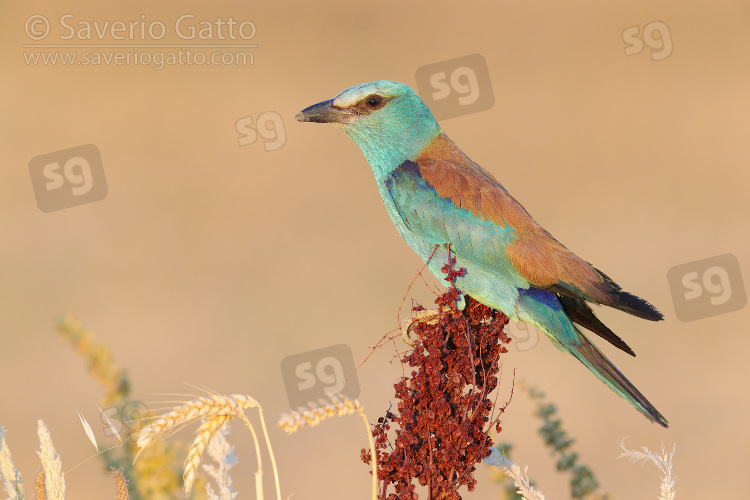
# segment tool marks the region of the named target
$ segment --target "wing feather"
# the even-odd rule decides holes
[[[463,246],[466,254],[462,256],[474,264],[491,271],[494,266],[510,264],[529,286],[550,290],[573,299],[611,306],[643,318],[655,320],[663,317],[647,302],[622,290],[616,283],[568,249],[537,223],[533,218],[492,175],[470,159],[445,134],[441,134],[412,161],[407,161],[394,171],[387,181],[387,186],[399,213],[408,227],[435,243],[448,243]],[[502,255],[497,255],[498,245],[502,248]]]

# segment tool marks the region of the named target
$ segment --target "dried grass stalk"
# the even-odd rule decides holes
[[[76,408],[76,412],[78,415],[85,432],[88,438],[95,448],[97,452],[99,451],[95,436],[91,427],[89,424]]]
[[[4,430],[0,426],[0,480],[4,479],[5,488],[10,499],[23,498],[24,496],[22,480],[12,460],[11,453],[4,436]]]
[[[624,443],[625,437],[618,443],[623,451],[617,458],[626,457],[634,463],[641,462],[652,462],[662,473],[659,500],[674,500],[676,495],[675,488],[675,482],[676,478],[673,468],[673,459],[676,452],[676,442],[669,454],[665,451],[663,444],[661,454],[652,451],[645,447],[641,447],[641,451],[628,449]]]
[[[538,490],[531,486],[530,481],[527,474],[528,466],[523,469],[517,464],[511,461],[503,454],[499,452],[497,448],[491,447],[491,455],[484,460],[487,464],[495,466],[508,476],[513,479],[514,485],[518,488],[517,493],[525,500],[545,500],[545,496]]]
[[[214,435],[209,444],[206,451],[211,459],[215,462],[215,465],[209,464],[202,465],[203,470],[213,479],[216,484],[216,491],[211,484],[207,483],[205,488],[207,494],[208,500],[235,500],[238,496],[238,492],[233,491],[230,469],[236,465],[238,461],[234,453],[234,448],[226,439],[230,432],[228,424],[224,426]]]
[[[65,496],[65,483],[61,460],[53,445],[49,431],[43,421],[39,419],[38,424],[38,434],[41,449],[38,453],[45,473],[45,487],[48,500],[64,500]]]

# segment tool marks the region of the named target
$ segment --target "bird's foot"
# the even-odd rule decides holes
[[[466,298],[466,294],[460,294],[455,304],[457,310],[462,311],[464,310],[467,304]]]
[[[430,325],[432,325],[438,322],[443,313],[449,310],[447,307],[443,309],[431,309],[427,310],[413,311],[411,316],[404,320],[400,325],[403,339],[406,344],[413,348],[417,345],[411,340],[410,335],[411,330],[415,323],[420,322],[425,322]]]

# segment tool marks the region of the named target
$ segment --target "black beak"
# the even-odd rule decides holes
[[[333,106],[333,98],[313,105],[306,108],[297,114],[295,118],[301,122],[336,123],[347,123],[350,117],[351,112],[345,109],[339,108]]]

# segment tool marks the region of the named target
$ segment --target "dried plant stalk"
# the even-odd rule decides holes
[[[234,453],[234,447],[226,440],[230,432],[228,423],[222,427],[212,438],[206,450],[210,458],[214,461],[216,465],[208,464],[202,465],[202,469],[214,480],[217,488],[216,491],[210,483],[206,484],[205,489],[207,494],[208,500],[236,500],[239,493],[232,490],[232,481],[230,469],[238,463],[237,458]]]
[[[59,334],[77,349],[78,353],[86,358],[88,362],[89,372],[96,381],[106,389],[106,394],[101,402],[105,406],[115,404],[126,398],[130,392],[129,382],[125,371],[115,363],[112,356],[104,344],[96,343],[92,333],[84,328],[78,321],[71,317],[66,317],[57,327]]]
[[[38,453],[45,473],[45,487],[48,500],[64,500],[65,496],[65,483],[61,460],[53,445],[49,431],[43,421],[39,419],[38,424],[38,433],[41,449]]]
[[[0,480],[4,479],[5,488],[10,499],[23,498],[24,496],[22,480],[12,460],[11,453],[4,436],[4,429],[0,426]]]
[[[491,447],[491,455],[484,460],[487,464],[495,466],[508,476],[513,479],[514,485],[518,488],[517,492],[525,500],[545,500],[545,496],[538,490],[531,486],[530,481],[527,474],[528,466],[523,469],[517,464],[511,461],[497,450],[497,448]]]
[[[629,450],[624,443],[625,437],[618,443],[623,451],[617,458],[626,457],[634,463],[641,461],[653,463],[662,473],[659,500],[674,500],[676,495],[675,490],[675,481],[676,477],[673,470],[673,460],[676,450],[676,442],[668,455],[662,443],[662,453],[653,452],[644,446],[639,450]]]

